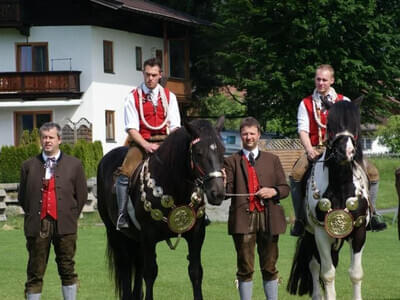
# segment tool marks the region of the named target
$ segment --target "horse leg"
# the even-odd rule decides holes
[[[309,264],[309,268],[312,276],[313,286],[312,300],[319,300],[323,299],[322,293],[321,292],[321,288],[319,278],[320,280],[320,269],[321,267],[316,258],[313,256]]]
[[[203,300],[202,290],[202,286],[203,270],[201,262],[201,251],[205,236],[205,229],[204,225],[199,225],[201,226],[196,227],[190,235],[185,237],[186,241],[187,239],[189,253],[188,258],[189,262],[188,271],[189,275],[192,285],[193,291],[193,295],[195,300]]]
[[[133,294],[133,299],[138,300],[142,300],[144,296],[143,289],[143,258],[141,257],[139,258],[138,256],[138,260],[137,258],[135,266],[136,267],[135,271],[134,286],[132,294]]]
[[[351,261],[350,267],[348,271],[351,280],[353,285],[353,300],[360,300],[362,299],[361,290],[361,285],[363,276],[362,259],[363,246],[359,252],[355,252],[353,248],[352,243],[350,243],[350,247]]]
[[[146,293],[145,300],[153,300],[153,286],[158,273],[158,267],[156,261],[156,243],[154,239],[148,238],[143,244],[144,263],[143,268],[143,276],[146,286]]]
[[[333,264],[331,254],[331,250],[333,239],[326,234],[324,227],[315,227],[315,237],[318,250],[320,255],[321,263],[321,277],[324,282],[325,288],[325,300],[332,300],[336,299],[335,284],[335,268]]]

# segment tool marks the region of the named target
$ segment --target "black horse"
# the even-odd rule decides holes
[[[338,263],[339,253],[344,240],[348,240],[351,250],[351,262],[349,273],[353,286],[353,299],[361,299],[361,284],[363,273],[361,262],[363,249],[366,239],[366,228],[370,215],[368,199],[368,180],[364,168],[362,150],[360,143],[360,120],[358,107],[351,102],[341,101],[332,106],[329,112],[327,126],[327,148],[321,158],[313,165],[307,185],[306,205],[307,219],[307,230],[304,236],[299,238],[287,288],[290,293],[299,295],[310,294],[313,299],[322,299],[320,282],[325,291],[324,300],[336,299],[335,284],[335,269]]]
[[[116,231],[117,209],[116,197],[113,191],[113,172],[121,165],[127,151],[126,147],[116,148],[105,155],[99,164],[97,177],[98,191],[98,209],[106,228],[108,243],[107,249],[110,269],[114,274],[116,291],[121,299],[143,299],[143,279],[146,285],[146,300],[153,299],[153,285],[157,275],[156,244],[160,241],[166,240],[172,248],[169,238],[182,236],[188,243],[189,275],[192,283],[194,299],[203,299],[201,286],[203,274],[201,262],[201,250],[205,235],[204,211],[205,209],[204,194],[210,204],[220,205],[225,195],[222,173],[224,148],[219,133],[223,125],[223,118],[219,118],[215,129],[208,121],[200,120],[193,121],[169,135],[156,152],[137,169],[130,182],[130,202],[128,206],[132,205],[135,211],[134,217],[130,208],[131,222],[128,230]]]

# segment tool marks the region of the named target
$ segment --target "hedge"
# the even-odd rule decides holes
[[[0,183],[12,183],[19,182],[21,165],[26,160],[40,153],[41,149],[35,139],[31,139],[29,143],[18,146],[2,146],[0,150]],[[78,158],[82,161],[86,176],[88,178],[96,176],[97,166],[103,155],[102,145],[100,141],[96,141],[92,143],[80,139],[76,144],[61,144],[60,147],[62,151]]]

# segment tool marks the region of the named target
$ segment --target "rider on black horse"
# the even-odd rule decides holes
[[[302,185],[303,177],[309,167],[309,162],[315,161],[325,150],[325,137],[327,117],[329,108],[337,101],[350,101],[350,99],[340,94],[337,94],[331,86],[334,82],[334,69],[329,65],[324,64],[317,67],[315,75],[315,89],[313,94],[303,99],[299,106],[297,118],[298,118],[298,131],[301,142],[305,150],[305,154],[300,157],[296,162],[291,173],[290,178],[292,200],[295,212],[296,220],[294,226],[291,231],[291,235],[296,236],[301,236],[304,232],[304,226],[306,217],[304,210],[304,193]],[[369,191],[371,201],[372,209],[371,229],[375,231],[385,230],[386,225],[381,216],[376,213],[375,206],[377,196],[379,180],[379,174],[377,168],[370,162],[365,160],[364,163],[370,184]]]
[[[125,100],[124,114],[125,124],[125,129],[128,134],[128,142],[130,147],[121,167],[118,170],[118,175],[116,186],[117,201],[119,210],[119,215],[117,223],[117,229],[125,228],[129,227],[128,222],[127,208],[129,179],[139,164],[144,159],[150,154],[157,150],[160,144],[172,130],[178,129],[181,125],[179,109],[176,96],[167,89],[162,87],[159,83],[162,76],[162,68],[161,63],[157,58],[152,58],[145,61],[143,72],[144,82],[138,87],[133,89],[128,95]]]

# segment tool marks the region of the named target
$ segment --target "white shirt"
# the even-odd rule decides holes
[[[49,166],[45,164],[46,168],[45,175],[45,179],[50,179],[52,175],[51,173],[51,169],[50,166]],[[47,162],[47,159],[52,157],[50,157],[48,156],[43,152],[42,151],[42,156],[44,161]],[[56,161],[60,158],[61,152],[62,151],[58,151],[58,153],[54,156],[53,157],[54,157]]]
[[[258,157],[259,153],[258,145],[256,148],[251,151],[248,150],[243,148],[242,150],[247,159],[248,160],[249,160],[249,156],[250,152],[252,152],[254,156],[254,160],[255,159]]]
[[[304,131],[308,133],[309,133],[309,116],[307,110],[303,101],[302,100],[298,108],[297,121],[298,119],[298,133],[300,133],[300,131]],[[320,93],[316,90],[314,90],[312,97],[313,101],[315,101],[316,105],[317,108],[321,108],[321,106]],[[327,96],[328,100],[329,101],[333,103],[337,98],[337,95],[334,89],[331,87],[329,92]],[[343,96],[343,100],[348,101],[350,101],[349,97]]]
[[[132,91],[126,96],[125,101],[124,112],[125,130],[134,129],[139,131],[139,114],[136,108],[135,101]],[[168,116],[167,116],[169,123],[169,130],[172,130],[181,126],[181,122],[178,104],[175,94],[170,91],[169,95]],[[153,103],[157,104],[158,100],[159,89],[162,87],[158,84],[151,92],[143,82],[140,87],[146,95],[147,94],[151,93],[151,99]]]

